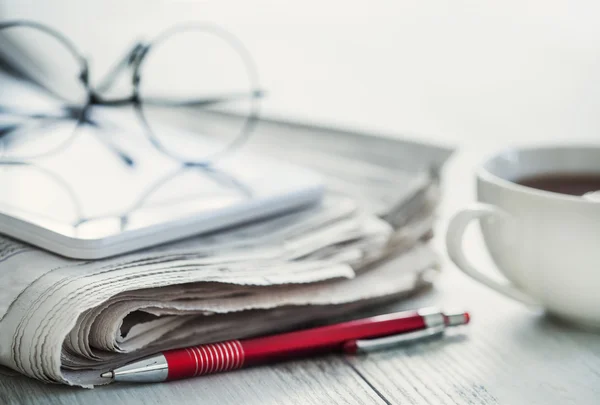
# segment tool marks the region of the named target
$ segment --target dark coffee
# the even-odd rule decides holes
[[[581,196],[589,192],[600,191],[600,174],[583,174],[553,173],[522,178],[517,180],[516,183],[525,186],[541,190],[564,194]]]

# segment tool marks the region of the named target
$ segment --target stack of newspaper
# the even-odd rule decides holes
[[[243,226],[113,258],[96,261],[82,261],[63,258],[0,235],[0,364],[39,380],[90,387],[104,383],[99,376],[104,371],[161,350],[235,338],[242,338],[288,329],[401,297],[427,285],[430,281],[429,274],[437,270],[437,257],[428,245],[439,195],[437,172],[450,152],[446,149],[335,130],[265,121],[260,124],[248,148],[255,152],[271,155],[309,167],[321,173],[327,181],[328,191],[322,205]]]

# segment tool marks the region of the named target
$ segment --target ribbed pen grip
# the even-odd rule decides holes
[[[197,376],[221,372],[241,368],[244,363],[245,357],[243,348],[241,344],[238,340],[234,340],[224,342],[209,344],[188,348],[168,351],[163,354],[167,360],[169,370],[167,379],[170,380]]]

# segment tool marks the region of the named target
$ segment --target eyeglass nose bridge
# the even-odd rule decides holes
[[[89,66],[86,58],[81,58],[82,60],[82,68],[78,78],[87,89],[89,89]]]
[[[133,96],[126,99],[134,101],[137,96],[137,90],[140,81],[139,66],[142,60],[146,54],[149,48],[149,44],[142,42],[137,42],[123,55],[113,67],[99,82],[94,88],[94,91],[101,93],[111,87],[114,83],[117,77],[125,73],[127,74],[131,74],[133,90]]]
[[[148,52],[150,48],[150,44],[139,42],[134,46],[130,52],[130,57],[129,61],[130,66],[133,66],[132,80],[132,84],[136,93],[139,85],[140,79],[139,67],[141,62]]]

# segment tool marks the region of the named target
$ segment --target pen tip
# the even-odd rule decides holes
[[[103,378],[108,378],[112,379],[114,377],[114,373],[111,371],[107,371],[109,372],[102,373],[101,376]]]
[[[464,324],[468,324],[470,321],[470,316],[469,312],[465,312],[464,315]]]

